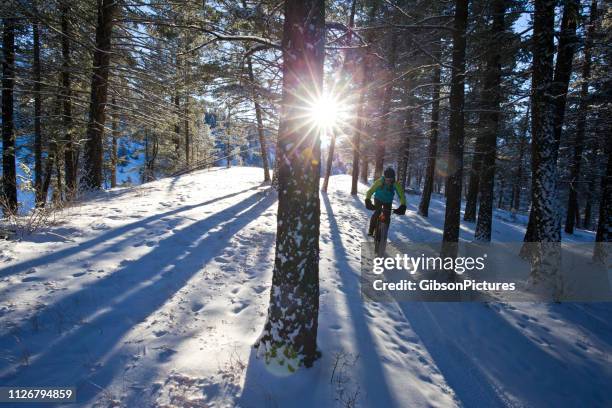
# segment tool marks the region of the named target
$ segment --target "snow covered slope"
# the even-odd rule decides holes
[[[267,367],[255,358],[251,347],[264,324],[271,278],[276,222],[276,194],[262,182],[261,168],[219,168],[161,180],[141,186],[107,191],[68,211],[64,222],[18,243],[0,241],[0,385],[46,385],[77,386],[78,406],[278,407],[349,406],[365,407],[532,406],[611,406],[612,398],[608,389],[612,379],[612,307],[608,304],[471,304],[375,303],[362,301],[359,288],[360,245],[368,215],[360,199],[349,196],[350,176],[332,176],[328,195],[321,195],[321,299],[318,342],[324,356],[312,368],[292,374]],[[392,221],[391,240],[440,241],[443,221],[443,202],[433,199],[429,220],[416,215],[419,196],[409,196],[409,213]],[[501,212],[494,222],[494,240],[520,241],[525,229]],[[462,226],[462,238],[472,239],[473,228]],[[577,240],[593,240],[592,234],[580,232]]]

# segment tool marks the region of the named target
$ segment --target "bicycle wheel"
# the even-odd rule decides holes
[[[379,238],[377,248],[375,248],[376,252],[376,254],[380,257],[384,257],[386,252],[386,247],[388,231],[388,224],[386,223],[379,223],[378,230],[380,231],[378,232]]]

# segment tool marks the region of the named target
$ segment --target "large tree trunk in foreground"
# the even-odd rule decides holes
[[[84,155],[84,175],[82,179],[83,187],[87,189],[98,189],[102,188],[103,177],[102,172],[103,146],[102,142],[106,117],[105,113],[107,98],[112,29],[113,25],[113,17],[118,6],[116,0],[98,0],[98,20],[96,30],[96,46],[93,57],[94,65],[91,83],[91,95],[89,119],[87,130],[87,138]]]
[[[560,260],[560,249],[558,244],[561,238],[556,202],[556,142],[554,130],[554,115],[555,102],[551,94],[553,77],[554,33],[554,0],[535,0],[533,44],[533,57],[531,101],[532,117],[532,156],[533,178],[532,195],[534,235],[539,243],[532,258],[531,279],[534,284],[543,284],[546,288],[551,290],[554,297],[558,297],[563,287],[559,270]]]
[[[554,124],[555,146],[552,152],[555,162],[557,161],[560,142],[564,119],[568,88],[572,70],[572,63],[574,54],[577,44],[576,31],[577,21],[579,17],[579,5],[577,0],[566,0],[563,15],[556,62],[552,87],[552,91],[555,99],[554,104]],[[524,239],[524,242],[534,242],[538,241],[535,232],[533,212],[533,204],[529,216],[529,220]],[[521,256],[528,257],[528,247],[524,246],[521,250]]]
[[[282,110],[279,126],[278,154],[282,155],[279,165],[278,216],[276,250],[269,309],[264,329],[257,343],[258,355],[264,355],[266,359],[273,359],[278,356],[285,360],[290,371],[303,363],[307,368],[312,365],[318,354],[316,341],[318,324],[319,294],[319,224],[320,214],[319,191],[320,163],[320,141],[316,129],[308,129],[302,125],[304,115],[302,97],[310,94],[312,89],[321,89],[323,76],[325,8],[324,0],[286,0],[283,42],[283,87]]]
[[[464,148],[464,101],[466,29],[468,14],[468,0],[456,0],[453,37],[452,68],[450,103],[448,162],[448,175],[446,185],[447,194],[444,228],[443,234],[444,254],[448,256],[456,255],[457,245],[448,245],[448,243],[457,243],[459,237],[462,182],[463,156]]]
[[[488,52],[486,77],[484,82],[483,99],[483,105],[485,109],[483,116],[484,121],[483,138],[482,163],[479,185],[479,199],[478,218],[475,233],[475,240],[487,242],[491,240],[495,167],[497,138],[501,113],[501,52],[503,45],[503,36],[505,28],[504,18],[505,10],[505,0],[493,0],[492,7],[493,20],[491,30],[491,44]],[[500,200],[503,195],[503,188],[500,194]]]
[[[11,18],[3,18],[3,38],[2,85],[2,168],[2,200],[0,201],[4,214],[16,214],[18,205],[17,200],[16,163],[15,151],[14,115],[14,105],[13,94],[15,75],[15,19]]]
[[[437,151],[439,122],[440,94],[441,67],[439,62],[441,58],[441,47],[439,43],[436,46],[435,56],[437,60],[434,69],[432,80],[433,85],[432,92],[432,106],[429,144],[427,154],[427,166],[422,196],[420,202],[418,211],[420,215],[427,217],[431,196],[433,190],[434,184]]]
[[[569,192],[567,210],[567,214],[565,224],[565,232],[569,234],[573,233],[575,225],[575,221],[579,215],[579,211],[577,199],[577,189],[579,181],[585,132],[586,130],[586,122],[588,111],[589,84],[591,73],[591,51],[597,18],[597,0],[593,0],[591,4],[591,8],[585,41],[584,50],[584,58],[582,70],[582,81],[580,95],[580,101],[577,114],[577,123],[573,146],[574,154],[570,166],[570,173]]]

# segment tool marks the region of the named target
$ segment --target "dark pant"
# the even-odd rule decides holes
[[[382,211],[384,211],[385,218],[386,220],[386,224],[389,225],[390,223],[391,213],[392,207],[392,203],[385,203],[375,198],[374,203],[375,210],[371,217],[369,227],[369,234],[373,234],[379,217]]]

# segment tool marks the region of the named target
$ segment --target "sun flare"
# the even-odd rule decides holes
[[[347,117],[347,112],[346,103],[344,103],[332,95],[324,94],[310,104],[309,111],[309,116],[312,123],[319,131],[320,136],[323,142],[328,142],[333,132],[337,132],[346,123]]]

